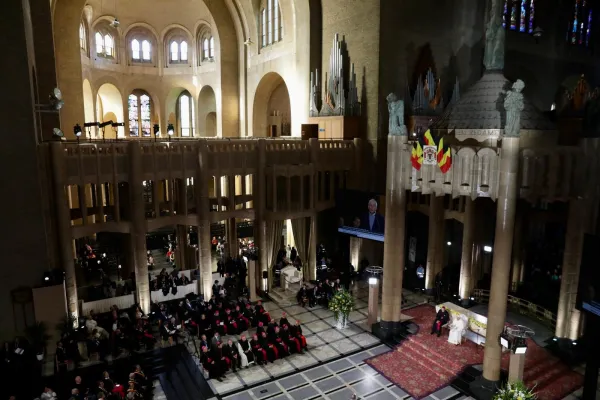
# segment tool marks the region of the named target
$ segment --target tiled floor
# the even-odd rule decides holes
[[[272,302],[262,303],[273,318],[279,319],[285,311],[290,321],[301,320],[309,350],[304,354],[296,354],[263,366],[254,365],[237,373],[228,373],[224,381],[209,380],[209,385],[220,398],[245,399],[263,399],[267,398],[280,399],[301,399],[318,398],[343,399],[350,398],[352,391],[359,393],[363,397],[376,391],[384,398],[403,398],[407,395],[395,387],[387,388],[388,383],[381,375],[374,381],[376,372],[363,364],[362,360],[390,350],[387,346],[381,345],[379,339],[367,332],[368,285],[360,283],[351,289],[356,300],[356,310],[349,315],[350,325],[344,330],[336,330],[332,311],[320,306],[307,309],[296,305],[282,308]],[[419,294],[415,295],[406,291],[407,307],[423,303],[423,297]],[[356,367],[357,379],[352,378],[348,372]],[[366,369],[370,370],[368,376],[359,375]],[[338,378],[331,368],[343,375]],[[329,393],[327,397],[323,397],[323,393]],[[249,334],[253,333],[255,329],[250,329]],[[351,394],[345,398],[346,392]],[[299,382],[296,386],[295,379]]]

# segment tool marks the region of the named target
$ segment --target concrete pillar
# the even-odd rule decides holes
[[[585,225],[584,221],[586,208],[583,200],[571,200],[569,206],[565,244],[563,256],[562,271],[562,275],[558,306],[555,336],[561,338],[566,338],[570,336],[572,330],[571,326],[572,314],[575,309],[575,304],[578,290],[580,266],[582,255]],[[573,332],[578,332],[579,322],[578,315],[573,322],[578,328]]]
[[[131,224],[130,231],[134,254],[134,267],[136,279],[136,299],[145,314],[150,312],[150,292],[146,248],[146,234],[147,226],[145,218],[145,205],[143,195],[143,189],[142,160],[140,143],[136,141],[128,142],[129,160],[129,192]]]
[[[67,299],[67,308],[70,315],[79,316],[77,288],[75,268],[73,253],[73,243],[71,231],[71,222],[70,211],[66,194],[66,183],[65,178],[67,166],[63,146],[59,141],[50,143],[52,151],[52,164],[53,182],[55,201],[55,207],[57,226],[58,240],[60,248],[60,260],[64,268],[65,274],[65,287]]]
[[[255,242],[258,247],[259,260],[256,270],[257,281],[261,290],[266,291],[267,287],[262,277],[263,271],[267,271],[268,265],[268,259],[266,241],[267,237],[266,232],[265,209],[266,195],[266,179],[265,175],[266,169],[266,141],[263,139],[259,139],[257,144],[258,148],[256,153],[257,155],[257,169],[255,174],[252,188],[255,213]]]
[[[472,265],[474,230],[474,201],[469,197],[465,197],[465,207],[463,225],[462,252],[461,259],[461,264],[459,286],[459,296],[462,300],[464,302],[468,303],[472,288]]]
[[[443,259],[443,232],[444,228],[443,223],[444,212],[443,205],[443,197],[438,197],[433,194],[430,195],[429,214],[428,244],[426,270],[425,287],[426,290],[430,290],[434,288],[435,284],[435,277],[441,270]]]
[[[356,237],[350,237],[350,261],[354,268],[358,270],[361,259],[360,257],[361,253],[362,243],[363,245],[363,239]]]
[[[308,263],[309,280],[316,280],[317,266],[317,255],[318,237],[317,239],[318,214],[314,213],[310,218],[310,228],[309,241],[308,259],[304,261]]]
[[[239,254],[239,247],[237,235],[237,227],[235,218],[229,218],[227,221],[227,239],[229,251],[229,255],[233,258],[237,257]]]
[[[176,225],[176,233],[177,247],[175,253],[175,264],[180,270],[184,270],[188,269],[186,265],[186,253],[188,245],[187,234],[187,226],[183,225]]]
[[[522,382],[523,380],[524,367],[525,363],[525,358],[526,354],[515,354],[511,352],[510,356],[509,367],[509,372],[508,381],[509,383]]]
[[[249,298],[252,303],[258,300],[257,291],[256,292],[257,287],[256,262],[255,260],[248,260],[248,285],[250,298]]]
[[[198,153],[194,184],[196,203],[197,224],[199,256],[198,268],[200,272],[200,278],[198,282],[198,292],[203,294],[205,299],[209,299],[212,291],[212,273],[211,250],[210,225],[210,205],[208,187],[212,180],[208,173],[208,145],[206,139],[198,140]]]
[[[524,234],[523,233],[523,214],[518,212],[515,222],[514,236],[512,258],[511,286],[512,292],[516,292],[521,282],[522,255],[523,241]]]
[[[386,198],[386,214],[383,272],[384,276],[382,292],[382,305],[381,328],[391,333],[397,332],[401,319],[402,286],[405,258],[405,231],[406,209],[406,192],[404,178],[405,171],[409,164],[406,158],[407,152],[407,137],[403,135],[388,135]]]
[[[502,142],[501,155],[499,165],[499,174],[496,224],[490,296],[488,310],[488,318],[484,358],[483,378],[489,381],[496,382],[500,380],[501,359],[502,351],[498,339],[504,328],[506,314],[508,290],[510,279],[511,257],[517,196],[517,185],[519,153],[519,137],[503,137]]]
[[[379,286],[380,284],[378,279],[374,279],[377,281],[374,283],[369,282],[368,312],[368,320],[367,327],[372,330],[372,325],[378,322],[379,300]]]

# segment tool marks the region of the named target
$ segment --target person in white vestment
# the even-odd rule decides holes
[[[452,317],[452,321],[450,325],[450,330],[448,338],[448,342],[455,345],[459,345],[462,341],[462,337],[466,331],[467,325],[466,317],[462,315],[458,315],[454,314]]]

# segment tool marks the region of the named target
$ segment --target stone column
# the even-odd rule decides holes
[[[362,245],[363,243],[363,239],[353,236],[349,238],[350,244],[350,261],[354,268],[358,270],[361,259],[360,258]]]
[[[515,230],[513,245],[512,261],[511,284],[511,291],[516,292],[518,288],[521,281],[522,256],[523,240],[523,217],[522,213],[518,213],[515,222]]]
[[[142,182],[143,181],[141,148],[139,142],[135,141],[128,142],[129,158],[129,189],[130,211],[131,220],[130,231],[132,246],[134,250],[134,267],[136,279],[136,295],[137,301],[144,312],[149,314],[150,310],[150,291],[146,247],[146,233],[147,227],[145,217],[145,207]]]
[[[585,224],[583,219],[586,217],[584,201],[575,199],[570,201],[568,214],[565,246],[563,255],[562,272],[555,333],[555,336],[559,338],[566,338],[571,336],[571,315],[575,309],[575,305],[578,289],[580,266],[582,254]],[[574,321],[578,333],[579,321],[579,312]]]
[[[70,211],[66,194],[66,182],[65,178],[67,165],[62,144],[59,141],[50,143],[52,159],[53,191],[55,198],[55,207],[57,226],[58,240],[60,248],[60,260],[64,268],[65,274],[65,287],[67,299],[67,307],[69,314],[78,317],[79,315],[76,276],[73,254],[73,243],[71,231],[71,220]]]
[[[494,253],[492,271],[490,296],[488,310],[488,318],[485,347],[483,376],[487,381],[497,382],[500,378],[501,357],[502,351],[498,339],[504,328],[506,314],[508,290],[510,279],[511,258],[516,207],[519,152],[519,136],[504,136],[502,140],[501,156],[499,162],[499,174],[495,238],[493,250]]]
[[[208,173],[208,145],[206,140],[198,140],[198,154],[195,174],[194,185],[196,204],[199,258],[198,268],[200,272],[200,278],[198,282],[198,292],[203,294],[205,299],[210,299],[212,288],[212,271],[210,229],[210,205],[208,188],[212,180]]]
[[[462,252],[461,259],[461,264],[459,286],[459,297],[462,299],[463,303],[468,303],[472,288],[472,276],[471,272],[472,268],[473,243],[474,237],[474,227],[475,223],[474,218],[474,201],[469,197],[465,197],[465,207],[463,225]]]
[[[400,326],[401,314],[402,285],[405,259],[405,230],[406,208],[406,193],[404,177],[405,172],[408,167],[407,152],[407,135],[388,135],[386,198],[386,213],[383,272],[384,276],[382,291],[382,306],[381,325],[382,329],[390,333],[396,332]]]
[[[235,218],[229,218],[227,221],[227,239],[229,251],[229,255],[233,258],[237,257],[239,254],[239,247],[237,235],[237,227]]]
[[[186,250],[188,246],[187,239],[187,226],[183,225],[176,225],[176,233],[177,247],[175,253],[175,259],[176,265],[179,270],[187,270],[186,263]]]
[[[441,265],[443,261],[443,217],[444,212],[443,205],[443,197],[438,197],[433,194],[430,195],[429,214],[428,245],[426,269],[425,288],[427,290],[434,289],[435,283],[435,277],[441,269]]]
[[[266,187],[266,179],[265,175],[266,169],[266,143],[264,139],[259,139],[257,153],[257,168],[254,177],[252,192],[253,194],[253,201],[255,213],[255,242],[258,248],[258,264],[256,270],[256,278],[262,291],[267,291],[267,286],[262,278],[263,271],[268,271],[268,265],[266,225],[265,217]]]
[[[256,290],[257,286],[256,275],[256,260],[248,260],[248,279],[249,297],[250,295],[249,301],[254,302],[258,300]]]
[[[309,239],[310,241],[308,245],[308,260],[305,261],[309,263],[308,264],[309,280],[316,280],[317,264],[317,250],[318,242],[317,238],[318,224],[318,214],[315,212],[310,218],[310,230]]]

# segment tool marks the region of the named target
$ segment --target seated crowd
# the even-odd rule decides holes
[[[297,301],[300,306],[304,307],[308,306],[313,307],[317,305],[322,305],[328,308],[328,304],[331,299],[338,290],[345,289],[339,278],[333,281],[326,279],[317,283],[313,288],[308,288],[307,284],[302,285],[296,296]]]
[[[167,273],[166,269],[164,267],[159,274],[154,278],[150,277],[150,283],[151,291],[157,291],[161,290],[165,296],[170,293],[177,294],[177,286],[183,286],[187,285],[191,282],[189,278],[182,273],[178,274],[177,269],[173,270],[171,273]]]
[[[131,373],[129,373],[128,380],[126,387],[112,379],[108,371],[104,371],[101,376],[94,380],[89,382],[83,380],[81,376],[76,376],[70,385],[68,384],[70,396],[69,399],[74,400],[85,399],[89,400],[102,399],[116,400],[127,399],[131,400],[149,398],[152,388],[152,383],[144,373],[140,365],[136,365]],[[39,398],[41,400],[55,400],[59,397],[54,390],[46,386]]]

